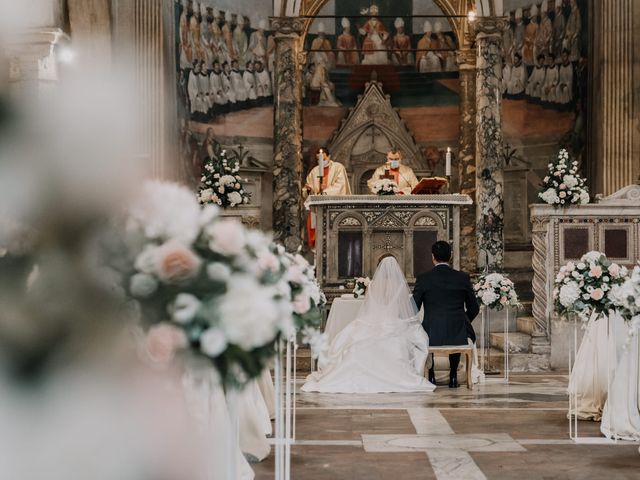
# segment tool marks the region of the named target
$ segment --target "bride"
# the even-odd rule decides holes
[[[430,392],[436,388],[422,374],[428,354],[428,337],[420,322],[417,309],[403,274],[395,258],[387,256],[378,266],[363,304],[355,320],[342,330],[330,344],[327,359],[317,372],[310,375],[301,390],[308,392],[357,393],[407,392]]]

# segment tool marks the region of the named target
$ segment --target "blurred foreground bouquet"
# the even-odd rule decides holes
[[[236,221],[219,218],[219,208],[209,205],[202,208],[189,189],[175,184],[152,181],[144,185],[140,195],[129,208],[127,223],[127,243],[130,256],[129,268],[124,271],[128,292],[140,304],[143,324],[147,330],[145,344],[146,354],[151,361],[161,364],[171,361],[176,353],[185,351],[211,360],[226,387],[239,387],[262,373],[275,353],[275,341],[282,336],[290,338],[299,330],[320,324],[320,307],[325,301],[316,281],[313,270],[301,256],[287,254],[264,233],[247,229]]]

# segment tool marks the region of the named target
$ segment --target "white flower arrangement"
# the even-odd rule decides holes
[[[570,161],[569,154],[566,149],[562,149],[559,153],[556,161],[548,164],[548,175],[543,179],[542,190],[537,196],[547,204],[561,207],[579,204],[585,204],[589,203],[589,195],[585,179],[580,176],[578,172],[578,161]]]
[[[239,166],[236,161],[230,162],[226,157],[226,151],[222,150],[220,154],[220,159],[209,159],[204,167],[205,172],[201,179],[201,183],[198,198],[199,202],[203,204],[214,204],[224,208],[233,207],[244,204],[248,204],[250,200],[250,194],[244,190],[243,181],[239,174]]]
[[[613,286],[608,293],[610,299],[612,304],[622,316],[629,326],[629,333],[627,343],[636,335],[640,333],[640,264],[638,264],[622,284]]]
[[[592,313],[603,313],[615,307],[612,298],[612,291],[624,283],[629,271],[626,268],[610,261],[602,252],[591,251],[581,257],[577,263],[569,262],[561,267],[555,279],[554,295],[557,312],[561,315],[572,313],[578,314],[583,321],[587,321]]]
[[[378,179],[374,184],[372,189],[374,194],[379,195],[394,195],[398,194],[400,190],[397,185],[393,180],[389,179]]]
[[[364,297],[369,286],[370,282],[370,277],[360,277],[355,279],[355,286],[353,290],[353,294],[355,298]]]
[[[270,237],[261,232],[247,229],[237,221],[219,218],[217,206],[201,206],[187,188],[168,183],[153,182],[143,187],[141,197],[130,207],[127,242],[131,252],[126,256],[132,259],[121,270],[125,277],[129,294],[140,306],[142,321],[148,328],[146,341],[148,357],[157,363],[171,361],[179,351],[208,358],[218,371],[225,386],[240,386],[259,375],[275,353],[275,341],[282,336],[292,338],[296,331],[320,326],[322,316],[320,309],[326,301],[316,281],[314,270],[302,256],[286,254],[283,247],[275,245]],[[150,207],[159,198],[174,198],[180,200],[180,210],[172,204],[163,209]],[[173,224],[167,210],[174,215]]]
[[[509,307],[519,308],[520,305],[515,287],[512,281],[505,276],[499,273],[482,274],[473,287],[476,296],[481,304],[491,309],[500,310]]]

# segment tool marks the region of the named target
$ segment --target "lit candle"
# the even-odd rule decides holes
[[[451,160],[452,156],[450,147],[447,147],[446,158],[446,163],[445,174],[447,177],[451,176]]]

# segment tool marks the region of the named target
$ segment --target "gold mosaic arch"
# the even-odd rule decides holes
[[[475,0],[432,0],[442,11],[445,15],[454,16],[461,15],[466,16],[470,10],[474,10]],[[466,18],[451,18],[450,22],[460,48],[468,45],[467,24]],[[314,16],[318,14],[322,7],[326,4],[328,0],[301,0],[300,16]],[[305,21],[305,25],[302,37],[305,37],[314,19],[309,18]]]

